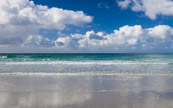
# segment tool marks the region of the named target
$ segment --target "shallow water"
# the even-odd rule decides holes
[[[91,74],[98,73],[140,73],[167,74],[172,74],[173,72],[173,54],[1,54],[0,57],[0,73],[20,73],[18,72],[25,73],[66,73],[93,73]]]
[[[0,75],[0,107],[3,108],[116,108],[173,108],[173,76],[130,76],[126,75],[122,76],[116,75],[40,75]]]
[[[0,108],[173,108],[173,54],[0,54]]]

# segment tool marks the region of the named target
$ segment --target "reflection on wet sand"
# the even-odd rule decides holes
[[[84,76],[84,75],[79,76],[72,75],[74,76],[68,75],[46,76],[34,76],[32,75],[28,76],[6,75],[6,76],[0,75],[0,108],[116,108],[160,108],[173,108],[173,78],[164,76],[154,76],[156,77],[148,76],[112,76],[114,75],[106,76],[101,76],[97,75],[93,76],[88,75]]]

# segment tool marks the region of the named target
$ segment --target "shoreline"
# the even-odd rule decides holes
[[[156,77],[158,76],[173,77],[173,73],[165,73],[167,74],[159,73],[126,73],[122,72],[124,73],[112,72],[87,72],[71,73],[54,73],[38,72],[33,73],[35,72],[28,73],[22,72],[13,72],[9,73],[3,72],[5,73],[0,73],[1,76],[10,76],[10,75],[14,76],[12,75],[17,76],[147,76]]]

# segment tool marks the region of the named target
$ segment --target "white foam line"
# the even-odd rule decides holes
[[[108,62],[104,61],[100,62],[101,61],[93,62],[95,61],[91,62],[93,61],[89,62],[80,62],[64,61],[60,61],[56,62],[5,62],[1,64],[12,65],[35,65],[33,64],[39,65],[43,65],[47,64],[52,65],[59,65],[57,64],[62,65],[168,65],[169,63],[170,62],[166,63],[168,62],[162,63],[150,62],[144,63],[146,62]]]
[[[11,84],[6,82],[0,81],[1,84],[4,84],[10,86],[15,87],[15,86]]]
[[[85,72],[87,73],[40,73],[42,72],[34,73],[27,73],[18,72],[14,73],[0,73],[1,76],[151,76],[153,77],[158,76],[173,77],[173,74],[169,74],[155,73],[109,73],[107,72],[108,73],[103,73],[97,72],[91,73],[87,72],[89,73]]]

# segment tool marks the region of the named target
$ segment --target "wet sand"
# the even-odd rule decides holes
[[[9,75],[11,74],[6,75],[0,74],[0,108],[173,108],[173,76],[147,76],[143,75],[141,76],[129,75],[131,76],[125,75],[21,75]]]

